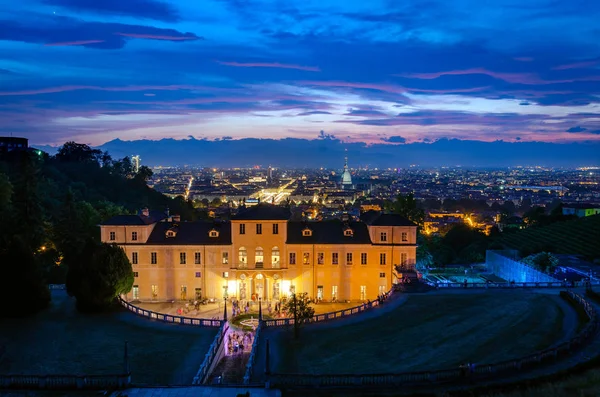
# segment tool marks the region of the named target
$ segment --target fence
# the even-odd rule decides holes
[[[258,344],[261,331],[262,327],[263,322],[259,322],[254,338],[252,345],[252,348],[248,362],[246,366],[246,370],[244,378],[244,385],[249,385],[251,381],[252,375],[253,367],[255,363],[258,349]]]
[[[222,320],[204,319],[170,315],[162,313],[154,312],[149,310],[143,309],[131,304],[120,297],[118,298],[120,303],[129,310],[138,315],[157,320],[169,323],[171,323],[207,327],[221,327],[226,321]]]
[[[573,288],[586,287],[586,281],[579,281],[571,282],[564,281],[542,282],[506,282],[468,283],[438,283],[430,281],[425,281],[425,283],[438,289],[486,289],[490,288],[501,289],[524,288],[566,288],[570,287]],[[587,285],[600,285],[600,283],[593,281],[595,282],[587,282]]]
[[[529,281],[540,282],[549,282],[558,281],[556,278],[537,269],[527,264],[522,262],[517,259],[517,252],[513,250],[498,251],[488,250],[486,253],[486,263],[488,271],[506,280],[511,280],[521,282]]]
[[[327,321],[339,318],[346,317],[363,312],[367,310],[380,305],[379,300],[368,302],[358,306],[333,312],[326,313],[315,315],[310,319],[305,321],[305,323],[313,323]],[[262,323],[267,327],[286,326],[294,324],[294,318],[281,318],[279,319],[266,320]]]
[[[51,290],[64,290],[66,289],[66,285],[64,284],[49,284],[48,287]]]
[[[222,326],[220,327],[218,332],[209,348],[208,352],[205,357],[196,375],[193,380],[192,385],[200,385],[204,384],[209,373],[212,368],[215,357],[220,356],[216,353],[218,353],[227,332],[229,326],[224,322]]]
[[[131,379],[130,374],[118,374],[116,375],[89,375],[85,376],[69,375],[0,375],[0,389],[4,388],[21,389],[87,389],[122,389],[129,386]]]
[[[584,309],[589,320],[581,332],[569,340],[547,349],[530,354],[521,358],[490,364],[479,365],[470,368],[462,367],[449,369],[414,372],[379,374],[334,374],[326,375],[284,374],[271,374],[269,381],[271,386],[276,388],[289,386],[310,388],[321,387],[352,387],[363,386],[367,387],[380,386],[388,387],[428,385],[439,383],[483,380],[496,377],[503,377],[510,373],[545,364],[570,354],[573,350],[582,346],[597,334],[598,328],[598,315],[593,306],[581,296],[572,292],[566,292],[574,301]]]

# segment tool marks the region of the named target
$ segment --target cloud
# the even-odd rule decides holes
[[[387,114],[383,112],[371,109],[349,109],[349,111],[343,115],[348,116],[353,116],[368,117],[375,116],[373,117],[387,116]]]
[[[231,136],[224,136],[220,139],[225,140],[231,140],[234,138]]]
[[[404,93],[407,91],[405,88],[398,86],[389,84],[367,83],[352,82],[336,81],[302,81],[298,83],[301,85],[328,87],[350,88],[359,89],[375,90],[380,91],[392,93]]]
[[[54,18],[44,17],[35,22],[27,20],[22,22],[11,20],[0,20],[0,40],[15,41],[30,43],[47,44],[76,43],[80,46],[98,49],[119,49],[125,46],[128,38],[141,38],[158,40],[181,41],[198,40],[203,38],[193,33],[182,33],[174,29],[159,28],[150,26],[136,25],[117,23],[89,22],[78,19],[62,16],[58,16]]]
[[[523,101],[518,104],[522,106],[527,106],[531,105],[531,103],[526,101]]]
[[[325,111],[307,111],[298,114],[295,116],[302,116],[319,115],[331,115],[332,113]]]
[[[253,67],[268,68],[293,69],[305,71],[316,72],[320,72],[320,69],[318,67],[297,65],[293,64],[271,63],[263,63],[259,62],[247,63],[234,62],[216,61],[218,63],[222,65],[230,66],[235,67],[242,67],[255,68]]]
[[[600,63],[600,61],[598,60],[593,60],[595,61],[577,62],[578,63],[565,64],[553,67],[552,70],[565,70],[572,69],[589,68],[596,65],[596,64]]]
[[[62,86],[16,91],[0,91],[0,96],[16,96],[35,95],[55,93],[83,90],[109,91],[116,92],[129,92],[151,90],[164,91],[191,90],[206,88],[201,86],[175,85],[165,85],[163,86],[129,86],[115,87],[87,86]],[[150,96],[155,96],[155,94],[149,93],[143,95]]]
[[[178,36],[176,35],[162,35],[148,34],[128,33],[124,33],[120,32],[115,34],[117,35],[132,38],[148,39],[155,40],[178,41],[199,40],[203,40],[204,38],[191,33],[186,33],[183,35]]]
[[[111,16],[118,15],[128,16],[136,18],[145,18],[169,22],[177,22],[180,18],[175,9],[167,2],[155,0],[100,0],[44,0],[46,4],[63,7],[71,10],[87,12]]]
[[[387,137],[381,138],[381,140],[390,143],[399,144],[403,144],[406,143],[406,139],[404,137],[400,136],[389,136],[391,137]]]
[[[81,46],[100,43],[106,42],[103,40],[83,40],[81,41],[62,42],[54,43],[48,43],[44,45],[46,46]]]
[[[515,137],[515,140],[520,141],[521,139],[521,137],[517,137],[519,136]]]
[[[502,80],[510,83],[528,85],[540,85],[564,83],[583,81],[600,81],[600,76],[585,76],[554,80],[544,80],[538,77],[536,73],[523,72],[515,73],[490,71],[484,68],[471,68],[472,69],[442,71],[429,73],[415,73],[395,74],[395,76],[407,78],[432,80],[443,76],[458,75],[486,75],[496,79]]]
[[[565,132],[572,133],[577,133],[586,131],[588,129],[578,126],[570,128]]]

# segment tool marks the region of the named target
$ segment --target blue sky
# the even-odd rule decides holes
[[[316,138],[321,130],[345,142],[390,143],[433,142],[439,139],[569,142],[600,141],[600,1],[498,0],[487,2],[479,0],[438,1],[434,0],[183,0],[175,1],[141,0],[0,0],[0,133],[27,136],[36,144],[60,144],[70,139],[97,145],[118,137],[125,140],[193,137],[198,138]]]

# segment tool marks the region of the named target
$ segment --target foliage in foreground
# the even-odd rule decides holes
[[[555,268],[559,265],[559,259],[552,254],[547,252],[541,252],[526,257],[522,259],[522,262],[535,268],[545,273],[553,273]]]
[[[310,306],[312,300],[308,297],[308,293],[304,292],[305,293],[299,294],[293,293],[290,298],[282,300],[282,310],[287,313],[287,317],[294,318],[294,334],[297,339],[299,327],[313,317],[315,313],[314,308]]]
[[[114,244],[98,243],[94,241],[88,241],[82,252],[79,260],[70,262],[66,285],[68,294],[77,298],[77,308],[83,311],[99,311],[109,308],[114,302],[116,297],[130,291],[133,285],[134,277],[131,263],[122,248]]]

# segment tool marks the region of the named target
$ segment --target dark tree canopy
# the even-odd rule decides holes
[[[132,266],[123,249],[114,244],[99,243],[92,241],[88,241],[77,260],[70,263],[67,278],[67,292],[76,298],[78,309],[86,311],[102,311],[112,306],[116,297],[131,290],[134,280]]]

